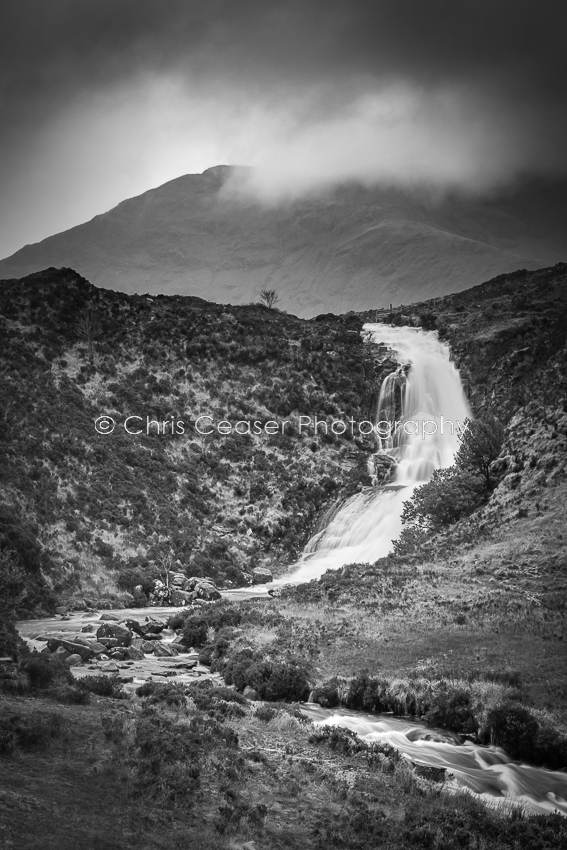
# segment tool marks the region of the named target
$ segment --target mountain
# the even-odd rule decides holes
[[[530,184],[485,200],[453,194],[440,198],[419,190],[381,189],[349,185],[328,194],[277,206],[265,206],[230,191],[246,170],[218,165],[199,175],[186,175],[129,200],[86,223],[22,249],[0,263],[0,277],[17,278],[48,267],[72,267],[97,286],[129,293],[178,294],[202,297],[220,303],[244,304],[256,300],[262,288],[278,290],[281,308],[305,317],[331,311],[336,313],[409,303],[465,289],[514,268],[534,269],[567,258],[567,185]]]

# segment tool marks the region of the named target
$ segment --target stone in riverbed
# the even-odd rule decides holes
[[[82,627],[81,632],[85,633],[94,632],[94,626],[91,622]]]
[[[67,659],[70,655],[70,653],[61,646],[59,646],[55,651],[54,653],[57,657],[62,659],[63,660]]]
[[[184,606],[190,604],[193,598],[193,593],[185,591],[175,588],[170,591],[170,604],[175,607],[179,607]]]
[[[100,665],[100,671],[107,673],[111,673],[118,672],[119,669],[117,665],[114,661],[109,661]]]
[[[93,655],[92,648],[85,646],[81,643],[77,643],[72,641],[62,640],[61,645],[64,649],[72,655],[77,655],[84,661],[88,661]]]
[[[132,646],[125,649],[125,653],[127,658],[132,661],[139,660],[143,660],[145,656],[142,650]]]
[[[99,618],[99,620],[104,621],[110,621],[119,622],[119,618],[117,616],[109,614],[110,613],[102,613]]]
[[[65,662],[69,667],[76,666],[82,664],[83,660],[79,654],[70,654],[65,660]]]
[[[110,653],[110,658],[114,660],[115,661],[124,661],[127,657],[125,653],[125,651],[121,651],[117,649]],[[127,647],[126,650],[127,652]]]
[[[125,619],[122,624],[131,631],[141,637],[143,633],[142,628],[138,620],[132,619]]]
[[[132,632],[124,626],[114,623],[107,622],[102,624],[98,629],[96,633],[97,638],[102,642],[101,638],[108,638],[117,639],[117,646],[128,646],[132,639]]]
[[[174,657],[178,655],[177,650],[171,644],[161,643],[156,643],[154,646],[154,655],[157,657]]]
[[[154,647],[160,645],[156,642],[150,641],[142,641],[141,650],[143,653],[150,654],[154,653]]]
[[[269,569],[261,567],[256,567],[258,568],[253,569],[251,574],[254,585],[259,584],[263,584],[268,583],[273,581],[273,575]]]

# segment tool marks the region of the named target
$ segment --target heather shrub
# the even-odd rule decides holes
[[[227,684],[234,684],[240,692],[248,685],[256,690],[261,699],[269,701],[304,701],[308,698],[310,690],[307,671],[301,662],[294,660],[280,662],[270,661],[263,658],[261,653],[255,653],[249,649],[244,649],[231,656],[223,667],[224,678]]]
[[[120,699],[127,696],[122,687],[120,682],[115,678],[108,676],[98,675],[96,676],[86,676],[79,679],[77,683],[79,687],[85,691],[99,696]]]
[[[187,618],[184,623],[182,636],[184,644],[188,647],[198,648],[203,646],[207,640],[208,625],[207,620],[203,617],[198,615],[194,615]]]
[[[71,673],[69,669],[62,660],[56,657],[43,655],[37,655],[31,657],[23,666],[24,671],[27,673],[32,687],[41,690],[46,689],[53,685],[56,681],[71,683],[74,681]]]

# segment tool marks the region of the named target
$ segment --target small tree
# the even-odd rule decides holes
[[[481,418],[465,421],[465,428],[460,437],[461,444],[456,456],[455,461],[457,468],[481,475],[484,481],[487,490],[492,490],[494,485],[490,473],[490,465],[500,454],[504,438],[504,426],[491,414],[487,413]]]
[[[276,290],[263,289],[260,294],[260,301],[267,307],[271,309],[275,307],[279,300],[279,296]]]
[[[89,307],[85,314],[80,317],[76,328],[79,338],[86,342],[90,364],[94,366],[95,360],[95,355],[94,342],[102,334],[102,324],[99,315],[93,309]]]

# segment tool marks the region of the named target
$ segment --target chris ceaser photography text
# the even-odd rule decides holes
[[[103,414],[95,419],[95,430],[102,435],[112,434],[118,427],[131,436],[149,435],[166,436],[183,436],[191,431],[202,436],[216,434],[224,436],[235,435],[265,435],[270,436],[296,433],[333,434],[337,436],[348,434],[354,437],[374,434],[381,439],[388,439],[401,432],[410,437],[419,437],[424,440],[433,435],[455,434],[462,435],[466,429],[466,423],[445,419],[442,415],[437,419],[409,419],[392,421],[382,420],[375,422],[368,420],[357,421],[352,417],[344,419],[320,419],[315,415],[301,415],[293,419],[273,420],[236,420],[220,419],[212,414],[203,414],[193,419],[183,419],[172,416],[163,420],[154,419],[150,416],[129,415],[122,420]]]

